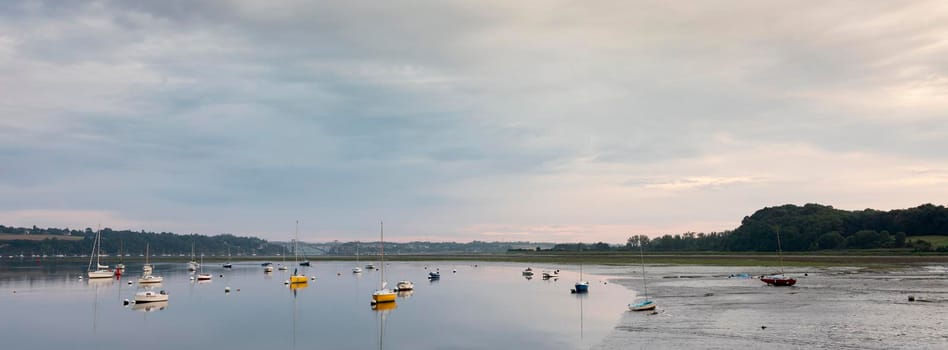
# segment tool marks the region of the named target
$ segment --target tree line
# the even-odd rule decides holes
[[[232,255],[274,255],[282,252],[282,245],[271,243],[257,237],[242,237],[229,234],[221,234],[213,236],[194,234],[185,235],[166,232],[151,232],[123,230],[119,231],[104,227],[101,231],[101,251],[108,255],[129,254],[136,256],[144,253],[148,243],[150,255],[159,256],[163,254],[176,255],[182,254],[190,255],[193,246],[195,255],[226,255],[229,249]],[[0,234],[22,235],[24,239],[9,238],[0,242],[0,255],[36,254],[57,255],[90,255],[96,232],[90,228],[76,230],[65,228],[12,227],[0,225]],[[31,235],[47,235],[45,239],[37,240],[29,239]]]
[[[933,251],[948,252],[948,247],[912,237],[937,235],[948,236],[948,207],[926,204],[913,208],[884,211],[869,209],[854,211],[839,210],[827,205],[811,204],[800,206],[788,204],[781,206],[763,208],[744,218],[738,228],[722,232],[670,234],[652,238],[646,235],[631,235],[624,246],[613,246],[600,242],[594,244],[576,243],[557,245],[550,250],[575,251],[635,250],[641,248],[650,251],[777,251],[779,232],[780,248],[785,251],[802,251],[852,249],[905,248],[917,251]]]

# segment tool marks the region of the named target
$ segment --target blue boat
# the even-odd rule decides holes
[[[429,272],[428,278],[431,280],[441,279],[440,278],[440,272]]]
[[[633,304],[629,304],[629,309],[632,311],[640,311],[653,310],[656,308],[656,304],[653,301],[649,300],[644,300],[644,301],[637,303]]]
[[[580,281],[576,282],[573,290],[571,291],[574,293],[588,293],[589,283],[588,281],[583,281],[583,273],[582,264],[580,264]]]

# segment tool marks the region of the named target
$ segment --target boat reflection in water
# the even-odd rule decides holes
[[[415,290],[399,290],[397,293],[396,291],[397,297],[402,298],[409,298],[413,295],[414,291]]]
[[[373,303],[371,306],[372,310],[377,311],[378,333],[377,331],[378,339],[378,349],[383,349],[384,332],[386,319],[390,312],[397,308],[397,302],[387,302],[385,303]]]
[[[386,313],[397,308],[397,303],[395,302],[387,302],[385,303],[379,303],[371,304],[371,309],[377,311],[381,311],[385,313]]]
[[[289,289],[295,292],[300,289],[303,289],[308,287],[308,282],[304,281],[302,282],[290,283],[289,285]]]
[[[151,312],[163,310],[168,307],[168,301],[160,301],[162,302],[138,303],[132,304],[130,308],[135,311],[144,312]]]

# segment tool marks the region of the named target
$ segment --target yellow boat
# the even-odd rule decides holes
[[[380,289],[373,293],[372,298],[375,303],[384,303],[395,302],[396,298],[396,293],[390,290],[386,289]]]
[[[295,274],[290,277],[290,283],[292,284],[303,283],[307,283],[308,281],[306,276],[304,275],[297,275]]]
[[[289,287],[291,290],[295,290],[302,289],[308,287],[308,283],[305,281],[297,283],[291,283]]]
[[[384,279],[385,264],[384,261],[384,234],[382,222],[380,220],[380,258],[381,262],[380,273],[380,289],[376,291],[372,294],[372,304],[387,303],[391,303],[395,301],[396,297],[396,292],[386,288],[387,283]]]
[[[297,219],[295,234],[293,251],[294,251],[295,258],[294,258],[297,264],[297,268],[294,271],[289,280],[291,284],[304,284],[308,282],[307,276],[299,272],[301,265],[299,262],[299,248],[298,244],[299,240],[298,228],[299,224]],[[284,253],[284,262],[285,260],[285,251]]]

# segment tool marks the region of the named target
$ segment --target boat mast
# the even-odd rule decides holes
[[[642,239],[639,240],[640,250],[640,254],[642,271],[643,279],[643,286],[645,298],[646,302],[648,300],[647,289],[647,281],[645,268],[644,261],[644,243]]]
[[[778,258],[780,266],[780,275],[784,274],[784,270],[782,257],[782,253],[780,237],[779,233],[780,229],[780,225],[775,225],[774,227],[776,232],[778,248],[777,253],[778,251]]]
[[[384,289],[385,287],[384,274],[385,270],[384,255],[384,229],[383,222],[384,221],[380,220],[380,259],[381,263],[380,284],[381,288],[379,289]]]
[[[298,248],[298,232],[299,220],[296,220],[295,236],[294,241],[294,249],[293,247],[294,253],[294,259],[298,267],[299,267],[299,263],[298,259],[299,255]],[[284,260],[285,262],[285,258],[284,256]]]
[[[90,260],[89,264],[87,268],[88,271],[92,271],[92,262],[94,258],[94,256],[97,256],[96,252],[99,236],[99,230],[97,230],[96,235],[94,239],[93,250],[92,255],[90,255]]]

